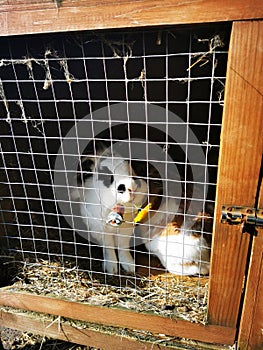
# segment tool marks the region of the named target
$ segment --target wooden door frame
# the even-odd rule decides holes
[[[240,350],[247,350],[251,349],[256,350],[261,350],[263,347],[263,274],[263,228],[257,228],[256,236],[252,238],[251,258],[246,285],[246,289],[243,306],[238,343]],[[258,209],[263,209],[263,181],[261,177],[261,181],[259,194]],[[263,173],[263,157],[262,162],[261,176]]]
[[[242,297],[244,276],[246,270],[249,242],[249,234],[241,234],[239,226],[225,226],[220,223],[222,205],[241,205],[254,206],[262,149],[262,138],[260,132],[262,124],[262,70],[262,55],[259,48],[259,33],[262,33],[262,21],[233,22],[229,52],[220,153],[215,214],[208,312],[209,322],[207,326],[192,324],[188,322],[166,319],[162,317],[138,314],[127,311],[104,309],[100,312],[108,315],[106,324],[121,327],[143,327],[150,331],[163,333],[165,328],[170,335],[230,345],[235,341]],[[4,0],[2,13],[0,15],[0,35],[11,35],[48,32],[128,27],[140,27],[153,25],[184,24],[259,18],[263,18],[263,8],[261,0],[233,0],[230,7],[228,0],[216,2],[212,0],[194,1],[163,1],[160,8],[159,0],[132,1],[124,0],[119,2],[119,7],[109,5],[107,1],[99,0],[79,0],[73,4],[69,1],[65,0],[60,8],[54,8],[54,3],[48,0],[42,3],[26,0],[18,5]],[[39,296],[31,296],[21,293],[16,293],[3,288],[0,292],[0,304],[23,309],[78,319],[83,316],[85,321],[106,323],[104,318],[98,319],[100,313],[91,306]],[[252,318],[244,311],[242,319],[240,340],[249,343],[253,331]],[[251,330],[250,335],[245,334],[244,325],[247,319],[250,320]],[[243,309],[248,310],[250,292],[248,287]],[[255,309],[262,296],[259,292],[253,304]],[[249,277],[250,282],[261,276],[258,272],[257,276]],[[12,316],[5,316],[6,325]],[[260,263],[254,255],[254,265]],[[250,276],[255,270],[250,268]]]
[[[252,254],[248,277],[247,285],[241,321],[240,330],[238,338],[238,343],[240,350],[261,350],[263,347],[263,288],[262,290],[263,282],[263,228],[257,230],[258,232],[257,237],[253,237]]]
[[[1,0],[0,27],[0,35],[11,35],[41,33],[54,32],[89,30],[115,28],[125,28],[185,24],[204,23],[223,22],[237,20],[259,19],[263,17],[263,6],[261,0],[222,0],[218,1],[212,0],[161,0],[121,0],[116,1],[100,0],[64,0],[60,1],[50,0]]]
[[[223,205],[238,205],[254,207],[260,169],[263,146],[262,129],[263,122],[262,107],[262,58],[262,35],[263,21],[250,21],[246,22],[233,22],[229,52],[221,137],[215,213],[213,236],[213,252],[212,256],[209,292],[209,305],[208,312],[210,324],[217,324],[223,326],[236,327],[238,318],[248,255],[249,234],[242,234],[239,226],[228,226],[220,223],[222,209]]]

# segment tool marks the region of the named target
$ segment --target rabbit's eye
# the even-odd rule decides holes
[[[99,169],[98,179],[99,181],[103,181],[103,184],[107,187],[111,187],[109,186],[113,183],[114,179],[113,173],[110,171],[108,167],[103,167]]]
[[[139,178],[135,177],[133,177],[133,179],[138,189],[139,188],[141,187],[141,182]]]

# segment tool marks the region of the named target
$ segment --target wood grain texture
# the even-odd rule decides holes
[[[121,350],[125,349],[134,350],[144,350],[175,349],[170,347],[164,347],[156,344],[129,338],[112,334],[107,334],[99,331],[82,328],[72,325],[65,324],[63,320],[58,319],[53,323],[44,319],[41,319],[41,315],[36,314],[35,316],[23,314],[0,311],[0,320],[2,325],[8,328],[15,329],[28,332],[28,329],[32,333],[65,341],[97,348],[111,350]]]
[[[217,326],[206,326],[179,320],[173,320],[169,318],[153,315],[134,312],[126,310],[116,309],[96,306],[92,306],[82,303],[73,302],[47,297],[18,292],[13,292],[7,288],[2,288],[0,291],[0,305],[9,306],[14,308],[65,317],[71,319],[101,324],[107,326],[111,326],[148,331],[155,333],[164,333],[171,336],[196,340],[209,343],[228,344],[230,345],[234,343],[235,329]]]
[[[263,87],[262,82],[262,21],[251,21],[247,22],[235,22],[233,25],[229,53],[223,119],[217,188],[214,229],[212,263],[210,277],[209,302],[209,323],[218,324],[235,328],[238,315],[243,284],[249,241],[249,234],[241,234],[240,227],[224,225],[220,223],[222,205],[237,205],[254,206],[260,168],[263,147],[262,128],[263,123],[262,102]]]
[[[248,281],[244,304],[239,337],[239,346],[240,350],[263,350],[263,288],[262,290],[263,282],[263,229],[258,229],[258,236],[254,238],[253,242],[251,262],[248,277]]]
[[[263,228],[258,228],[257,236],[253,238],[252,251],[248,276],[246,292],[244,301],[238,342],[240,350],[259,350],[263,349],[263,273]],[[263,209],[263,183],[262,183],[259,203],[258,207]]]
[[[35,0],[0,0],[1,13],[0,14],[0,35],[11,35],[37,33],[81,30],[115,28],[138,27],[162,25],[181,24],[212,22],[259,18],[263,18],[263,4],[262,0],[219,0],[162,0],[135,0],[131,1],[125,0],[112,1],[102,0],[63,0],[59,8],[54,1],[50,0],[39,1]]]

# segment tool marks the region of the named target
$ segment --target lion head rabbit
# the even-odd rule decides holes
[[[146,248],[153,254],[157,256],[162,264],[167,270],[168,272],[180,275],[208,275],[210,266],[210,243],[212,226],[212,219],[210,215],[205,213],[200,212],[191,225],[182,225],[181,227],[175,222],[170,223],[160,232],[155,235],[150,241],[146,243]]]

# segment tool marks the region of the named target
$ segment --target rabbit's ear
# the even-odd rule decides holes
[[[93,172],[94,170],[95,164],[93,159],[89,157],[82,157],[81,162],[81,163],[78,168],[77,179],[78,184],[82,185],[85,181],[88,178],[92,176],[93,176]]]
[[[97,140],[91,139],[85,148],[82,154],[83,158],[86,156],[86,157],[91,156],[100,156],[106,149],[110,147],[110,143],[107,143],[106,141],[98,140]]]
[[[81,165],[82,171],[83,172],[89,173],[93,171],[94,169],[95,164],[93,159],[90,158],[92,157],[82,157]]]
[[[94,155],[100,155],[110,147],[110,143],[105,141],[97,140],[95,142],[95,148]]]

